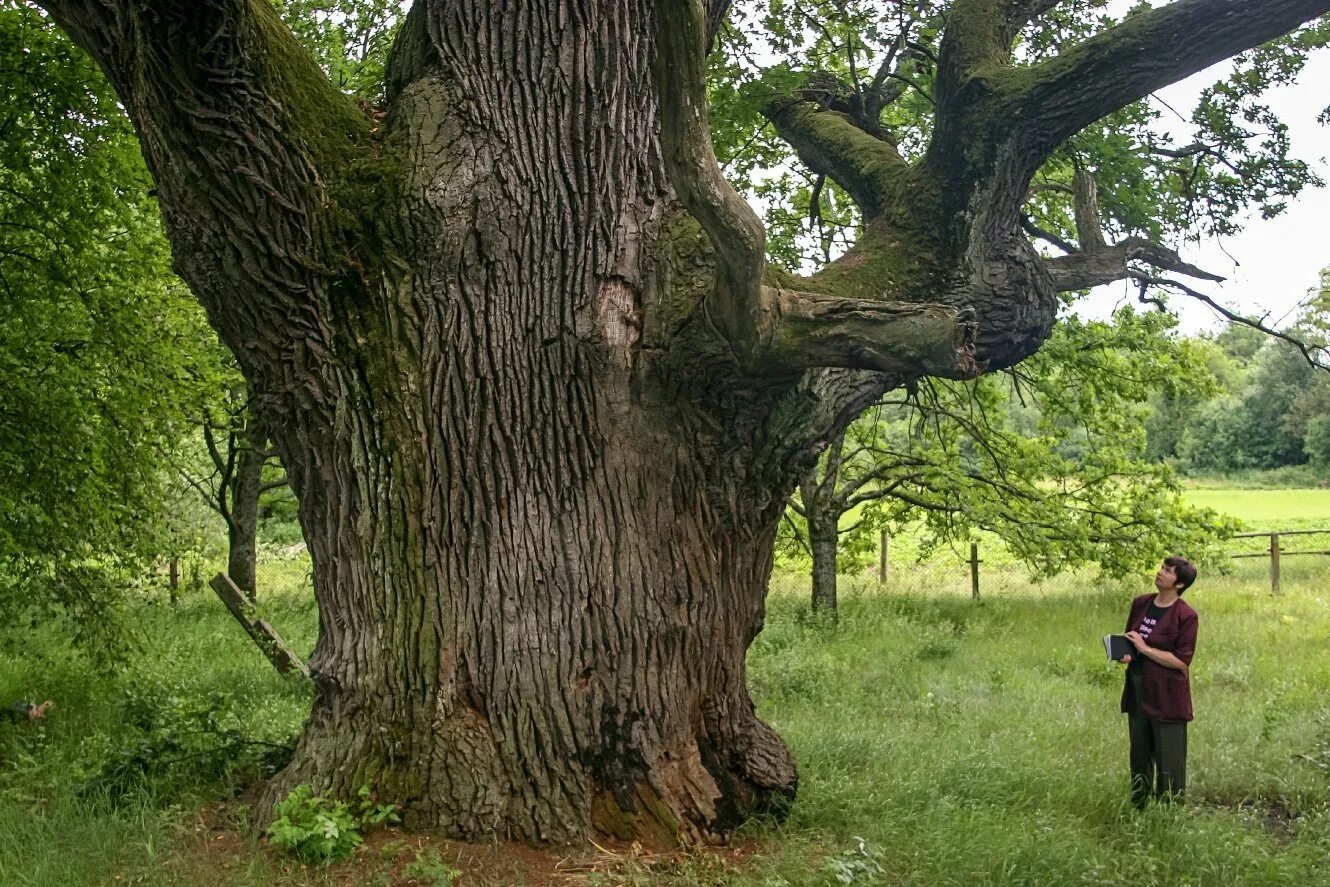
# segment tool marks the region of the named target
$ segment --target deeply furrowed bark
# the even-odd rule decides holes
[[[744,653],[761,626],[772,544],[785,496],[819,449],[882,390],[920,372],[963,374],[1024,357],[1047,335],[1056,301],[1050,275],[1019,232],[1013,207],[1030,154],[992,145],[955,193],[940,189],[949,155],[924,172],[891,169],[863,244],[811,280],[762,286],[761,233],[720,180],[705,135],[699,54],[726,4],[643,0],[416,3],[406,21],[388,75],[391,112],[381,131],[325,82],[264,2],[241,0],[179,5],[169,0],[42,1],[106,69],[135,123],[158,188],[178,267],[239,361],[295,491],[312,560],[322,630],[310,664],[316,701],[291,765],[267,789],[268,805],[300,782],[341,797],[364,785],[405,810],[407,825],[459,835],[569,841],[594,831],[667,843],[725,831],[753,812],[782,810],[798,780],[786,746],[755,715],[745,682]]]
[[[400,94],[390,127],[404,140],[405,186],[394,224],[409,267],[388,285],[381,316],[355,318],[355,328],[391,366],[366,365],[347,399],[365,404],[347,421],[362,426],[345,459],[317,479],[326,494],[300,492],[319,578],[323,633],[313,659],[319,698],[293,763],[271,791],[274,797],[303,780],[341,794],[364,782],[406,807],[408,824],[474,837],[496,832],[542,841],[574,838],[587,829],[670,842],[700,831],[719,831],[792,795],[796,774],[785,746],[755,718],[744,682],[743,652],[760,627],[774,513],[752,513],[745,474],[728,470],[740,444],[681,407],[644,342],[643,310],[678,293],[658,282],[672,271],[652,256],[671,209],[656,166],[654,97],[628,85],[649,75],[650,54],[633,22],[650,18],[645,8],[601,14],[594,30],[554,27],[557,9],[532,9],[541,26],[455,5],[427,22],[438,61]],[[382,388],[411,393],[383,404]],[[556,83],[537,95],[523,84]]]

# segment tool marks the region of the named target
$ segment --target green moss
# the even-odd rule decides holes
[[[651,256],[651,268],[646,277],[647,299],[654,299],[654,305],[648,305],[643,344],[650,346],[662,345],[676,334],[696,308],[699,302],[709,294],[714,284],[715,256],[709,239],[698,221],[686,212],[681,210],[670,214],[646,237],[646,253]]]
[[[870,135],[854,125],[846,115],[824,110],[809,102],[781,100],[769,104],[763,112],[777,124],[782,134],[803,156],[816,159],[816,166],[830,166],[830,175],[846,188],[870,217],[878,216],[902,190],[910,186],[913,173],[909,165],[892,146]]]
[[[337,90],[267,2],[252,3],[261,73],[270,94],[279,97],[293,141],[307,150],[326,186],[326,253],[324,260],[330,268],[380,263],[392,253],[389,232],[401,190],[403,166],[399,141],[379,136],[377,123],[359,108],[351,98]]]
[[[368,145],[373,122],[357,108],[355,102],[332,85],[307,50],[302,47],[270,4],[261,0],[254,0],[251,5],[255,33],[256,55],[262,67],[262,73],[271,95],[279,96],[293,133],[308,146],[317,163],[334,162],[348,152]]]
[[[932,246],[879,221],[869,225],[863,236],[847,253],[810,278],[798,281],[798,288],[850,298],[874,300],[916,294],[921,296],[938,288],[942,273],[942,265]]]

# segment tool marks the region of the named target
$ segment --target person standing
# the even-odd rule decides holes
[[[1187,725],[1193,717],[1189,678],[1189,669],[1195,650],[1198,620],[1195,610],[1180,598],[1196,579],[1196,568],[1184,557],[1165,558],[1154,578],[1156,593],[1139,596],[1132,601],[1126,623],[1126,636],[1136,651],[1123,659],[1128,665],[1120,709],[1128,715],[1132,802],[1139,810],[1151,799],[1177,799],[1184,793],[1186,781]]]

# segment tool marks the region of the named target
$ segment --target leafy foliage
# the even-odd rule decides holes
[[[857,522],[843,534],[842,553],[861,560],[873,550],[878,527],[899,529],[921,519],[927,533],[921,556],[937,546],[967,542],[978,529],[996,533],[1036,579],[1092,563],[1113,577],[1126,575],[1174,552],[1203,553],[1235,525],[1213,512],[1186,507],[1178,477],[1168,465],[1147,457],[1145,428],[1152,396],[1217,391],[1199,347],[1172,334],[1175,322],[1167,313],[1139,313],[1124,307],[1110,323],[1070,318],[1061,323],[1043,349],[1009,374],[989,376],[968,383],[924,382],[913,396],[885,401],[855,422],[821,467],[824,482],[830,469],[838,494],[823,504],[839,515],[855,507]],[[799,545],[800,518],[790,515],[782,549],[788,557]]]
[[[116,704],[126,730],[99,749],[86,749],[89,761],[98,761],[80,789],[84,795],[117,800],[151,786],[158,791],[172,793],[199,783],[218,782],[237,771],[251,778],[271,776],[289,761],[294,741],[277,742],[251,737],[236,726],[234,694],[220,690],[201,693],[160,681],[144,680],[123,686]]]
[[[948,3],[882,3],[869,0],[763,0],[738,6],[721,34],[711,62],[709,98],[715,147],[730,182],[763,207],[772,261],[791,270],[823,264],[856,239],[858,212],[842,190],[812,174],[757,111],[767,97],[799,92],[849,116],[859,127],[895,144],[908,160],[920,158],[931,132],[936,64]],[[1291,82],[1303,68],[1310,53],[1330,42],[1330,24],[1320,20],[1237,58],[1231,71],[1205,90],[1188,118],[1154,97],[1132,104],[1091,125],[1060,146],[1037,176],[1026,209],[1035,224],[1067,242],[1076,240],[1069,186],[1074,169],[1083,168],[1095,174],[1106,231],[1115,237],[1136,234],[1167,242],[1234,232],[1253,208],[1265,219],[1279,214],[1303,189],[1323,184],[1310,165],[1294,156],[1287,127],[1261,98],[1272,88]],[[1039,62],[1121,20],[1108,12],[1109,0],[1063,2],[1024,27],[1015,51],[1022,62]],[[1190,127],[1190,137],[1180,141],[1171,132]]]
[[[1170,446],[1158,446],[1157,452],[1194,471],[1229,472],[1253,469],[1267,470],[1311,462],[1320,468],[1329,464],[1330,374],[1310,365],[1299,350],[1285,341],[1267,339],[1232,327],[1214,339],[1212,347],[1225,362],[1225,390],[1210,398],[1192,395],[1163,401],[1157,409],[1167,412],[1180,432]],[[1323,347],[1330,339],[1330,272],[1323,272],[1321,287],[1309,297],[1289,331],[1310,347]]]
[[[461,870],[445,862],[435,848],[429,848],[426,852],[420,855],[403,869],[403,874],[429,887],[450,887],[462,874]]]
[[[165,478],[158,453],[173,447],[190,407],[212,383],[218,346],[200,310],[170,269],[169,254],[135,136],[108,85],[90,60],[28,5],[7,5],[0,9],[0,166],[0,375],[7,381],[0,391],[0,614],[62,612],[74,617],[76,638],[99,650],[109,648],[118,636],[111,628],[120,591],[137,581],[162,547]]]
[[[319,62],[335,86],[348,93],[373,102],[382,98],[386,61],[404,6],[399,0],[278,0],[277,5],[289,27]]]
[[[327,864],[348,858],[363,841],[362,830],[367,826],[399,821],[395,806],[375,803],[367,786],[360,788],[355,809],[343,801],[335,801],[314,795],[308,785],[299,785],[275,807],[277,817],[267,830],[273,844],[290,849],[302,862]]]

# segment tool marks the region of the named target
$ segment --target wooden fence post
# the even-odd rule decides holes
[[[1271,575],[1272,596],[1280,594],[1280,540],[1279,533],[1273,531],[1270,535]]]
[[[889,562],[889,544],[890,538],[887,530],[883,529],[880,535],[880,551],[878,575],[879,584],[885,584],[888,576]]]
[[[979,566],[981,562],[979,558],[977,542],[971,542],[970,551],[971,582],[972,586],[972,599],[977,602],[980,598]]]

